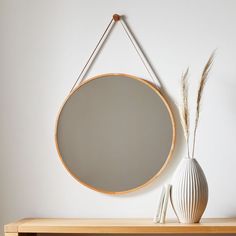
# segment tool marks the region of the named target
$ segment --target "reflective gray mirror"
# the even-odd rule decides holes
[[[171,155],[174,146],[175,132],[175,127],[173,117],[170,109],[166,101],[157,88],[147,81],[131,76],[120,74],[116,75],[107,74],[88,80],[74,90],[66,100],[59,114],[56,129],[56,143],[58,151],[62,161],[66,168],[78,181],[91,188],[98,191],[108,193],[125,193],[139,188],[143,186],[159,175],[166,165]]]

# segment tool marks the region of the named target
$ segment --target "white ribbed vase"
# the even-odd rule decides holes
[[[173,177],[171,193],[171,202],[175,212],[178,218],[181,223],[198,223],[200,220],[204,212],[207,205],[208,199],[208,186],[206,178],[204,173],[202,169],[196,159],[188,158],[184,158],[181,162],[176,171]]]

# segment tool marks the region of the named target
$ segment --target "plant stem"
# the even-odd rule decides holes
[[[190,159],[190,154],[189,141],[189,136],[187,139],[187,147],[188,159]]]
[[[195,148],[196,138],[197,128],[197,124],[194,129],[193,142],[192,154],[192,158],[194,158],[195,152]]]

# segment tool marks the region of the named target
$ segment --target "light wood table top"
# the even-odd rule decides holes
[[[57,218],[34,218],[30,219],[23,219],[16,222],[5,225],[4,231],[7,236],[16,235],[19,233],[87,233],[100,234],[104,233],[127,234],[151,234],[166,233],[170,234],[187,233],[224,233],[222,234],[236,233],[236,218],[222,218],[202,219],[201,223],[193,224],[180,224],[175,221],[167,220],[167,224],[154,224],[151,219],[91,219]]]

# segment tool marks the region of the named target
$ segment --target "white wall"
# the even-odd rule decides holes
[[[128,0],[124,1],[108,0],[93,1],[89,0],[30,0],[0,0],[0,104],[1,108],[0,123],[0,155],[1,159],[0,172],[0,220],[1,230],[4,223],[25,217],[153,217],[162,184],[170,180],[172,174],[181,157],[185,156],[180,133],[173,161],[159,181],[142,190],[132,194],[121,196],[110,196],[98,193],[86,188],[77,182],[66,172],[58,158],[54,143],[54,125],[57,111],[102,33],[114,13],[123,14],[160,76],[168,94],[176,101],[179,97],[179,81],[182,71],[189,65],[191,70],[191,95],[194,99],[197,83],[202,69],[211,52],[218,47],[217,55],[204,98],[196,150],[197,157],[207,176],[210,190],[209,203],[204,217],[229,217],[236,216],[236,196],[235,179],[236,151],[235,147],[236,135],[236,91],[236,22],[236,1],[230,0],[181,0],[177,1],[163,0]],[[148,78],[148,75],[119,25],[115,29],[91,71],[89,76],[109,72],[122,72]],[[175,217],[170,208],[168,216]]]

